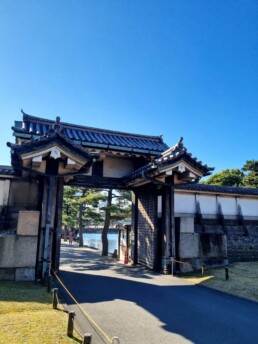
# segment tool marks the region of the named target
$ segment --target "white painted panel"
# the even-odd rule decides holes
[[[181,194],[176,192],[175,195],[175,213],[178,214],[195,214],[196,210],[195,199],[195,195],[193,194]]]
[[[257,199],[245,198],[239,198],[238,201],[241,207],[243,216],[258,216],[258,201]]]
[[[162,211],[162,196],[158,196],[158,212],[161,213]]]
[[[9,191],[10,185],[10,180],[0,180],[0,206],[9,204],[8,203]]]
[[[229,215],[233,216],[231,215],[237,216],[238,214],[237,204],[236,201],[236,197],[232,196],[231,197],[229,196],[226,197],[222,196],[218,196],[218,201],[221,205],[222,212],[225,216]]]
[[[161,218],[162,216],[162,196],[158,196],[157,199],[157,206],[158,218]]]
[[[4,196],[5,186],[5,182],[6,181],[2,180],[0,182],[0,205],[5,205],[3,204]]]
[[[125,176],[134,171],[134,165],[132,161],[128,159],[123,158],[119,158],[107,157],[108,158],[104,159],[103,174],[104,177],[109,177],[120,178]]]
[[[199,201],[202,215],[216,215],[217,213],[217,204],[216,195],[197,195],[196,198],[197,201]]]

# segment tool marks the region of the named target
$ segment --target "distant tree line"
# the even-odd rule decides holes
[[[220,172],[216,173],[210,177],[206,180],[201,183],[205,184],[215,185],[230,186],[241,187],[254,188],[258,188],[258,160],[247,160],[243,167],[240,169],[227,169]]]

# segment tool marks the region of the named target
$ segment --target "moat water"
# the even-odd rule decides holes
[[[102,250],[102,246],[101,233],[100,231],[94,232],[95,231],[92,231],[88,232],[84,232],[83,235],[83,245],[86,246],[100,250]],[[108,251],[109,253],[113,253],[115,249],[118,249],[118,231],[114,232],[110,231],[108,234]]]

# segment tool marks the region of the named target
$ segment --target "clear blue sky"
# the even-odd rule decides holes
[[[150,135],[163,134],[164,141],[171,146],[182,136],[189,151],[200,160],[216,168],[216,172],[228,168],[241,168],[247,159],[258,159],[258,1],[252,0],[100,0],[46,0],[42,1],[26,0],[0,0],[0,111],[1,121],[0,144],[1,148],[0,165],[10,165],[10,154],[6,141],[14,142],[11,127],[15,120],[22,120],[21,108],[28,114],[53,119],[60,115],[62,121],[83,125]]]

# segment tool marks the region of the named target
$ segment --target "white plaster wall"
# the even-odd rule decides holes
[[[0,180],[0,206],[9,204],[8,203],[9,191],[10,185],[10,180]]]
[[[186,217],[191,214],[195,214],[196,210],[196,201],[199,201],[202,215],[205,217],[213,217],[217,215],[217,204],[220,203],[223,215],[229,217],[235,218],[238,214],[238,203],[241,207],[243,216],[246,217],[258,217],[258,198],[230,196],[218,195],[213,194],[209,195],[205,194],[183,193],[175,192],[175,216]]]
[[[217,213],[217,204],[216,195],[197,195],[196,198],[197,201],[199,201],[202,215],[216,215]]]
[[[223,215],[228,216],[236,216],[238,215],[238,211],[236,197],[232,196],[231,197],[229,196],[223,197],[225,196],[218,196],[218,202],[219,204],[220,202]]]
[[[103,168],[103,176],[105,177],[109,177],[120,178],[125,176],[134,171],[134,164],[131,160],[123,158],[108,157],[104,159]]]
[[[181,194],[176,192],[175,195],[175,214],[195,214],[196,211],[195,196],[194,194]]]
[[[243,216],[258,216],[258,199],[244,198],[240,197],[242,198],[238,198],[238,204],[240,204],[242,211]]]

